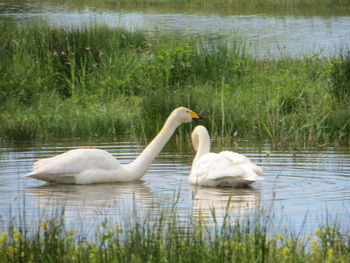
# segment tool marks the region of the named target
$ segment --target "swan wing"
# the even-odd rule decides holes
[[[250,171],[258,175],[260,175],[264,172],[263,171],[259,166],[254,163],[247,157],[241,154],[235,152],[229,151],[223,151],[218,154],[226,158],[231,161],[231,163],[233,169],[236,165],[239,166],[245,170],[246,172]]]
[[[107,170],[118,169],[121,165],[111,154],[106,151],[98,149],[75,149],[58,155],[53,157],[42,159],[34,163],[33,170],[32,172],[26,175],[26,176],[41,180],[54,182],[57,181],[58,177],[73,177],[83,172],[90,170]]]

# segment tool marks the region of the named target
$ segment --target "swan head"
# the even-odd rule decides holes
[[[171,115],[179,122],[182,123],[188,123],[194,121],[198,121],[202,119],[204,119],[206,118],[202,116],[189,109],[185,107],[180,107],[176,109],[175,109]]]

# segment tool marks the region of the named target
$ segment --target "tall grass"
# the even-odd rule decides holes
[[[350,130],[349,109],[346,103],[340,103],[336,87],[345,87],[347,82],[347,57],[337,59],[319,58],[317,54],[298,59],[287,58],[257,60],[248,55],[246,43],[237,41],[196,39],[181,39],[169,36],[149,36],[141,32],[130,32],[105,26],[93,26],[75,29],[57,29],[42,23],[21,26],[12,21],[4,21],[0,21],[0,71],[0,137],[15,139],[35,139],[49,137],[82,137],[93,136],[116,137],[122,134],[150,136],[156,133],[172,109],[181,105],[187,106],[207,116],[208,120],[205,124],[214,136],[223,136],[262,139],[269,139],[274,142],[285,143],[318,144],[350,141]],[[189,133],[190,125],[180,128],[180,135]]]
[[[209,227],[197,221],[197,224],[181,225],[176,221],[176,215],[167,220],[161,215],[157,221],[140,220],[130,225],[116,224],[107,220],[97,227],[91,239],[85,239],[84,234],[65,227],[62,213],[58,213],[58,215],[49,220],[40,222],[31,226],[35,230],[31,231],[24,227],[11,225],[0,234],[0,262],[177,262],[309,262],[348,262],[350,255],[350,242],[348,230],[341,230],[337,225],[331,223],[321,226],[310,235],[299,235],[287,230],[282,233],[271,231],[271,218],[249,219],[245,221],[238,221],[234,224],[225,223],[213,227]]]
[[[341,48],[339,52],[339,54],[338,58],[334,59],[333,65],[332,78],[333,82],[332,83],[331,91],[334,96],[341,102],[345,102],[346,103],[349,101],[350,97],[350,49],[348,48]]]

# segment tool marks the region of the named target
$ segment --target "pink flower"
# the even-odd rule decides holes
[[[63,51],[62,50],[60,54],[63,56],[67,54]]]
[[[90,51],[92,49],[90,47],[86,47],[85,50]]]

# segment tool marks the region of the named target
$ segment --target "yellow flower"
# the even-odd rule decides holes
[[[8,252],[11,257],[18,254],[19,249],[15,247],[9,247],[8,250]]]
[[[328,248],[327,253],[328,258],[329,257],[333,256],[333,249],[332,248]]]
[[[42,228],[46,230],[47,226],[47,223],[45,222],[43,222],[40,224],[41,228]]]
[[[284,238],[282,234],[278,234],[276,237],[277,240],[283,240],[283,238]]]
[[[281,252],[282,256],[286,256],[290,251],[290,249],[288,248],[282,248]]]
[[[306,240],[310,241],[311,239],[312,238],[308,235],[306,235],[305,239],[306,237]]]
[[[0,237],[0,244],[5,243],[7,240],[7,233],[6,232],[2,232],[1,236]]]
[[[312,240],[311,246],[312,252],[316,253],[317,251],[318,253],[319,247],[319,246],[316,240]]]
[[[319,237],[323,236],[322,235],[322,231],[318,229],[313,232]]]
[[[15,242],[19,242],[22,236],[22,234],[18,231],[14,231],[13,234],[13,239]]]
[[[332,248],[328,248],[327,250],[327,254],[326,263],[330,263],[333,262],[333,249]]]
[[[333,230],[334,229],[330,226],[327,226],[323,229],[327,232],[332,232]]]

